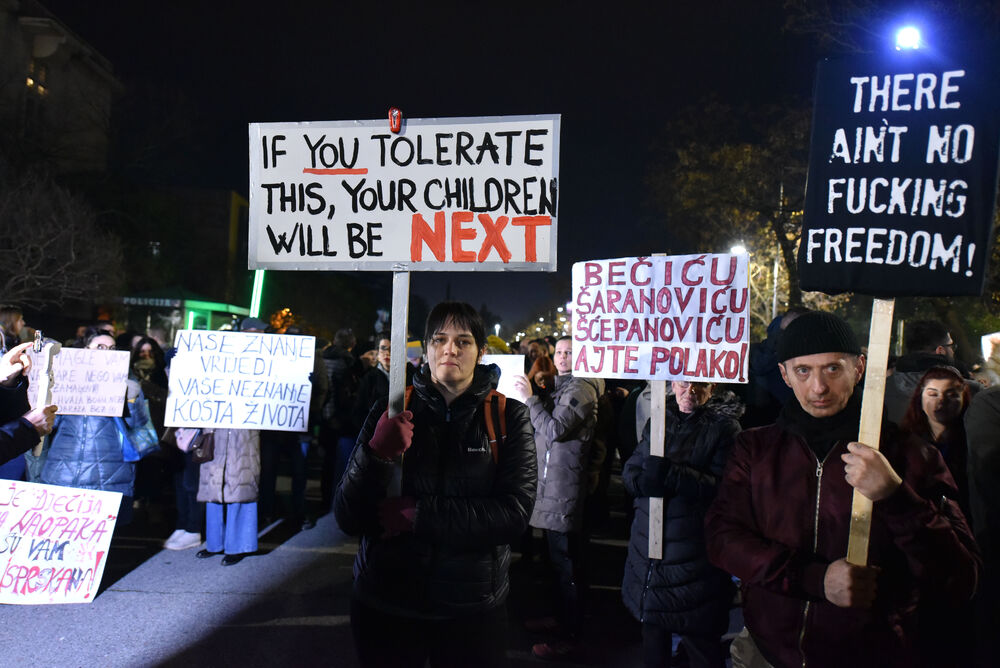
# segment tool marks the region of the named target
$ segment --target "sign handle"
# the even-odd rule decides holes
[[[406,271],[395,271],[393,275],[392,309],[391,316],[391,342],[389,378],[390,382],[388,409],[389,416],[393,417],[404,411],[407,356],[406,353],[410,273]],[[400,496],[400,491],[402,467],[401,462],[394,467],[393,476],[387,491],[389,496]]]
[[[650,455],[664,457],[666,394],[666,381],[660,380],[650,380],[651,394],[650,433]],[[663,497],[649,497],[648,555],[649,559],[662,559],[663,549],[663,538],[662,533],[663,521],[664,501]]]
[[[858,441],[878,450],[880,446],[880,438],[888,357],[894,307],[894,299],[875,299],[873,303],[866,372]],[[862,566],[867,565],[873,502],[855,489],[853,495],[847,559],[849,563]]]
[[[40,362],[36,380],[35,406],[42,408],[51,404],[52,400],[53,368],[53,358],[61,348],[61,343],[54,341],[42,342],[39,335],[35,347],[40,354],[36,359]],[[37,457],[41,455],[44,442],[44,437],[32,450],[33,456]]]

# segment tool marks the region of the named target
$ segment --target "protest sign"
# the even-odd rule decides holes
[[[747,382],[749,339],[749,302],[748,259],[746,254],[705,254],[697,255],[640,257],[575,263],[572,272],[573,296],[573,375],[587,377],[687,380],[709,382]]]
[[[508,397],[518,398],[519,396],[514,387],[514,378],[519,375],[524,375],[524,355],[490,354],[492,355],[484,355],[481,362],[483,364],[495,364],[500,367],[501,373],[497,388],[497,391]]]
[[[556,222],[558,198],[559,115],[525,116],[407,120],[398,134],[391,133],[386,120],[303,123],[254,123],[250,125],[249,267],[272,269],[432,271],[515,270],[556,270]]]
[[[996,53],[969,54],[958,59],[897,52],[890,57],[869,56],[822,61],[818,68],[809,172],[798,264],[802,288],[833,293],[852,291],[876,296],[937,295],[978,295],[982,292],[990,249],[998,165],[997,64]]]
[[[176,336],[177,353],[171,363],[165,425],[179,427],[210,427],[240,429],[259,429],[302,432],[307,430],[311,388],[310,375],[314,370],[315,337],[226,331],[182,330]]]
[[[119,492],[101,491],[5,480],[0,487],[0,564],[0,603],[17,604],[83,603],[92,601],[100,584],[122,496]]]
[[[85,415],[119,417],[123,415],[126,395],[126,385],[131,355],[126,351],[97,350],[63,347],[52,357],[52,375],[51,402],[57,406],[59,415]],[[32,358],[32,367],[29,373],[29,401],[34,409],[37,397],[34,390],[38,383],[38,372],[46,366],[39,353],[29,350],[29,354]]]

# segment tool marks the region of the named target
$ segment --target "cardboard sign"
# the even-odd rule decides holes
[[[951,60],[914,52],[823,61],[818,66],[815,109],[803,227],[798,259],[802,288],[833,293],[851,291],[878,296],[931,295],[978,295],[982,292],[990,246],[998,171],[997,59],[995,52]]]
[[[100,584],[121,500],[122,493],[4,480],[0,486],[0,603],[25,604],[83,603],[92,601]]]
[[[176,336],[177,353],[171,364],[165,422],[166,426],[272,430],[301,432],[307,430],[311,388],[310,375],[314,370],[315,337],[226,331],[182,330]]]
[[[514,386],[514,378],[519,375],[524,375],[524,355],[510,355],[500,354],[494,355],[484,355],[481,362],[483,364],[495,364],[500,367],[501,372],[501,376],[496,390],[508,397],[519,398]]]
[[[749,279],[747,255],[707,254],[697,255],[644,257],[582,262],[573,265],[573,372],[574,376],[747,383],[749,336]]]
[[[250,123],[249,268],[275,269],[430,271],[555,271],[560,119],[559,115],[437,119],[406,119],[399,134],[390,132],[387,120],[304,123]]]
[[[58,406],[58,415],[83,415],[121,417],[124,412],[130,356],[128,351],[95,350],[63,347],[52,359],[53,380],[52,391],[52,403]],[[29,348],[29,354],[32,358],[32,367],[29,371],[29,403],[35,408],[37,375],[43,365],[39,357]]]

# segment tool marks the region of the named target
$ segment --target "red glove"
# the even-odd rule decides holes
[[[383,537],[391,537],[406,532],[413,532],[416,513],[416,500],[411,497],[387,497],[380,502],[378,510],[379,521],[384,529]]]
[[[374,433],[369,442],[369,447],[381,458],[385,460],[393,460],[407,450],[412,443],[414,426],[412,420],[413,413],[407,410],[392,418],[388,418],[388,411],[383,412],[376,426]]]

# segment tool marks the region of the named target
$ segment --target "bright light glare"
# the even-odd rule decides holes
[[[911,26],[907,26],[898,31],[896,37],[896,50],[909,49],[918,49],[921,45],[921,38],[919,30],[915,27]]]
[[[730,252],[732,254],[743,254],[747,253],[747,249],[742,245],[735,245],[731,247]]]

